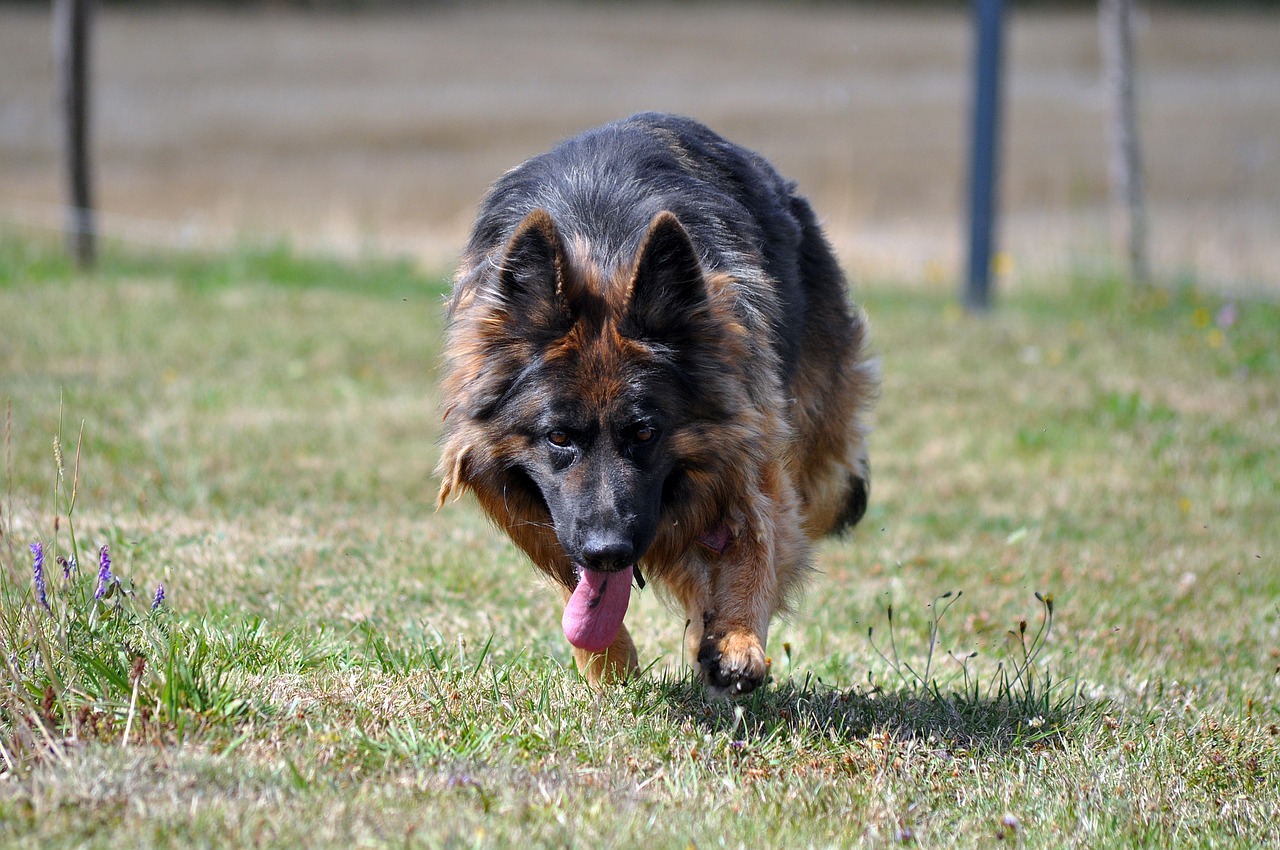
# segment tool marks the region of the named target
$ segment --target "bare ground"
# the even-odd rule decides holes
[[[446,264],[456,254],[479,196],[496,175],[567,134],[644,108],[687,112],[768,156],[813,198],[845,260],[864,274],[891,274],[944,286],[960,269],[970,32],[963,14],[834,8],[617,6],[543,5],[365,16],[108,9],[101,14],[95,66],[98,187],[107,231],[137,242],[216,244],[234,239],[288,237],[307,247],[406,251],[431,264]],[[1157,267],[1166,276],[1191,272],[1218,286],[1280,291],[1280,17],[1273,13],[1205,13],[1152,9],[1139,31],[1142,111]],[[1090,13],[1018,12],[1012,19],[1003,192],[1004,237],[1017,273],[1105,267],[1110,257],[1106,207],[1106,104],[1099,81],[1096,22]],[[56,224],[59,190],[48,12],[39,8],[0,8],[0,226]]]

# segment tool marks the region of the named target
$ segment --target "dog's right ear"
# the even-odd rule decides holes
[[[558,335],[568,330],[572,322],[572,314],[564,295],[565,251],[557,228],[549,213],[539,207],[525,216],[508,242],[498,273],[498,293],[504,305],[509,328]]]

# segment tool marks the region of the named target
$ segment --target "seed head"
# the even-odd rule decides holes
[[[55,435],[53,439],[53,449],[58,477],[60,480],[64,480],[65,476],[64,469],[64,460],[62,447],[59,437]]]

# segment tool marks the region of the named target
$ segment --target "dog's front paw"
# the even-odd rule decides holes
[[[750,693],[763,684],[767,671],[766,658],[763,647],[755,635],[748,633],[733,633],[726,635],[704,637],[698,656],[704,682],[714,697],[736,697]]]

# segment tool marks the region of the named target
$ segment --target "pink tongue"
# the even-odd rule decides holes
[[[579,582],[565,607],[562,618],[562,627],[570,643],[574,646],[589,652],[602,652],[609,648],[618,633],[628,607],[634,568],[630,567],[614,572],[601,572],[582,568]]]

